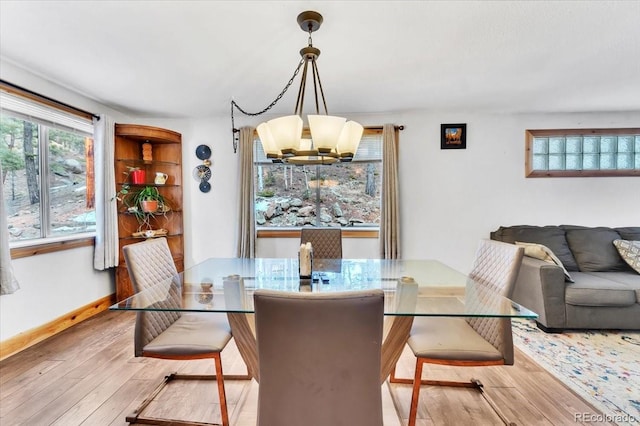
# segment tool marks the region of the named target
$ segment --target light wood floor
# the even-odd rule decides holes
[[[132,343],[135,314],[131,312],[104,312],[0,363],[0,422],[2,426],[24,425],[97,426],[126,424],[125,417],[153,390],[166,374],[175,371],[183,373],[213,374],[212,361],[169,361],[134,357]],[[473,377],[481,379],[488,393],[510,419],[520,425],[576,425],[575,413],[598,413],[518,350],[515,365],[507,367],[468,368],[430,367],[428,371],[429,378],[463,380]],[[470,389],[423,386],[419,408],[419,425],[498,425],[503,424],[476,390]],[[145,414],[200,421],[214,421],[220,418],[215,382],[175,381],[145,410]],[[255,425],[258,387],[254,381],[226,381],[226,388],[232,425],[241,426]],[[383,391],[385,426],[406,425],[411,394],[410,386],[384,384]],[[244,373],[244,365],[232,343],[223,351],[223,367],[226,373]],[[413,373],[414,357],[406,349],[398,365],[398,374],[408,377]],[[393,403],[392,393],[398,402],[398,407]]]

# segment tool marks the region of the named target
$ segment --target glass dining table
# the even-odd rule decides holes
[[[223,313],[227,315],[237,347],[251,375],[259,382],[259,370],[253,318],[253,292],[258,289],[315,293],[378,289],[382,289],[385,296],[385,337],[382,349],[381,381],[385,380],[396,363],[408,338],[414,317],[423,316],[456,317],[537,318],[537,314],[507,298],[485,289],[483,285],[437,260],[371,259],[313,259],[312,275],[300,278],[298,258],[210,258],[189,268],[175,277],[159,283],[113,305],[110,310],[200,312]]]

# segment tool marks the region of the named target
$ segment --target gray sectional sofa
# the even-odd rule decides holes
[[[490,234],[492,239],[512,243],[537,243],[548,247],[562,263],[567,273],[559,266],[548,260],[525,256],[511,299],[539,314],[537,322],[540,329],[549,332],[557,332],[567,329],[623,329],[640,330],[640,273],[631,268],[620,255],[613,243],[616,239],[640,241],[640,227],[609,228],[605,227],[586,227],[569,225],[551,226],[536,226],[520,225],[500,228]]]

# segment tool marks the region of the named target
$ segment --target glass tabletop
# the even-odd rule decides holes
[[[253,313],[253,292],[258,289],[276,290],[295,293],[304,292],[321,293],[376,289],[383,289],[385,296],[385,315],[537,318],[537,314],[508,299],[486,289],[463,274],[436,260],[339,259],[313,259],[312,276],[300,278],[298,260],[294,258],[262,258],[250,259],[228,258],[212,258],[195,265],[173,278],[144,289],[132,296],[111,306],[111,310],[206,312]]]

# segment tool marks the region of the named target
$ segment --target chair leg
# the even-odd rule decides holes
[[[222,368],[222,364],[220,355],[218,352],[217,356],[214,356],[216,376],[217,383],[220,402],[221,415],[222,421],[222,426],[229,426],[229,422],[227,405],[226,400],[226,395],[224,383],[224,376]]]
[[[212,425],[229,426],[228,409],[226,401],[226,394],[224,384],[224,379],[233,380],[252,380],[252,375],[223,375],[221,357],[219,353],[214,359],[216,372],[215,375],[208,374],[204,375],[190,374],[181,374],[173,373],[165,377],[162,383],[135,409],[133,414],[126,417],[127,423],[174,426],[203,426]],[[174,380],[216,380],[220,401],[221,419],[221,423],[198,422],[163,419],[152,417],[144,416],[142,412],[164,388],[170,382]]]
[[[516,423],[509,420],[506,416],[499,408],[490,396],[484,391],[484,387],[480,380],[476,379],[471,379],[471,382],[475,384],[477,389],[479,390],[481,395],[484,399],[490,406],[493,410],[500,418],[506,426],[516,426]]]
[[[472,379],[468,382],[434,380],[422,379],[423,364],[429,361],[421,358],[416,358],[415,374],[413,379],[401,378],[395,376],[396,365],[390,370],[389,383],[411,384],[413,386],[412,393],[412,397],[408,422],[408,426],[415,426],[417,419],[417,410],[419,399],[419,394],[421,385],[427,385],[474,388],[478,390],[483,398],[500,418],[506,426],[515,426],[516,424],[508,419],[489,395],[484,390],[484,386],[479,379]]]
[[[418,358],[416,358],[415,375],[414,374],[412,397],[410,410],[409,417],[408,426],[415,426],[416,422],[420,388],[421,386],[421,379],[423,366],[423,362]]]
[[[394,366],[391,370],[389,377],[389,382],[392,383],[409,384],[413,385],[414,381],[414,379],[402,378],[396,377],[395,372],[396,374],[396,367],[394,364]]]
[[[412,384],[412,397],[409,416],[408,426],[415,426],[417,419],[417,408],[419,400],[420,387],[423,385],[437,385],[469,387],[476,387],[476,383],[438,381],[430,380],[421,378],[422,374],[423,366],[426,361],[420,358],[416,358],[415,374],[413,379],[396,377],[395,373],[396,367],[394,366],[391,370],[389,380],[390,383],[408,384]]]

